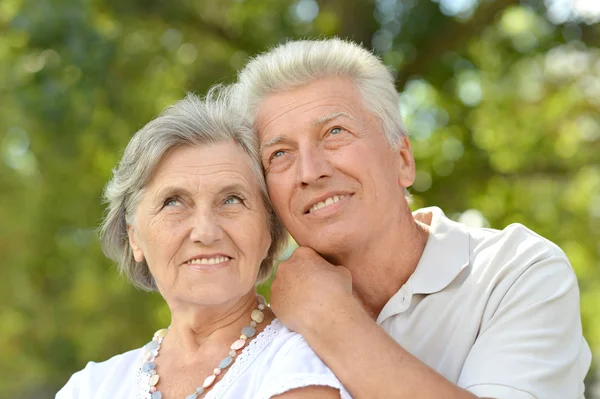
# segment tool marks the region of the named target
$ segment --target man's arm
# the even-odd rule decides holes
[[[310,386],[293,390],[292,390],[276,396],[274,396],[271,398],[282,399],[340,399],[340,394],[339,390],[330,387],[320,386]]]
[[[355,398],[402,398],[437,399],[441,398],[456,399],[471,399],[477,397],[456,386],[405,350],[377,325],[353,298],[349,298],[353,300],[333,304],[326,318],[321,318],[315,323],[308,323],[300,332],[315,351],[332,370]]]
[[[299,248],[285,264],[281,264],[271,290],[271,307],[282,322],[301,334],[313,349],[336,375],[354,398],[441,399],[472,399],[476,396],[456,386],[405,350],[377,325],[352,295],[351,277],[347,269],[329,264],[313,251],[306,248]]]

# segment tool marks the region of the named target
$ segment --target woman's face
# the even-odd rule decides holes
[[[160,292],[172,308],[190,303],[212,305],[235,301],[253,290],[260,263],[267,255],[271,242],[267,213],[251,165],[250,157],[232,141],[212,145],[183,147],[171,151],[159,164],[144,191],[142,199],[136,211],[134,223],[128,227],[129,239],[136,261],[146,260]]]

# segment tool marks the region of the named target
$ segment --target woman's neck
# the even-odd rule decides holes
[[[172,316],[171,326],[162,346],[161,355],[175,356],[185,363],[187,359],[194,361],[202,348],[206,346],[228,347],[239,337],[241,329],[250,324],[252,311],[257,308],[258,302],[255,292],[253,291],[236,301],[216,306],[203,306],[197,305],[171,308]],[[274,318],[270,309],[264,308],[265,320],[256,328],[260,330]]]

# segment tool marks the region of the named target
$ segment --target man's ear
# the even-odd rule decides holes
[[[399,158],[399,169],[398,182],[402,187],[406,188],[410,186],[414,183],[415,177],[415,163],[410,144],[409,138],[403,135],[396,151],[400,157]]]
[[[144,259],[143,251],[142,250],[137,243],[136,231],[133,225],[127,225],[127,230],[130,247],[132,248],[132,250],[134,258],[138,263],[143,261]]]

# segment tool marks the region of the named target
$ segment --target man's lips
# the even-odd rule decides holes
[[[306,208],[304,214],[310,214],[322,209],[326,208],[339,202],[351,194],[345,193],[328,193],[311,201],[311,205]]]

